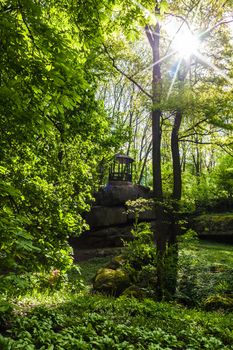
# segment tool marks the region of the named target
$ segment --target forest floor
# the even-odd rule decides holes
[[[222,308],[214,311],[209,311],[200,307],[188,307],[176,302],[157,302],[150,299],[139,300],[125,297],[115,298],[90,294],[91,280],[98,269],[107,263],[111,256],[96,257],[79,263],[86,288],[77,291],[65,289],[52,293],[35,291],[14,300],[13,310],[1,320],[0,349],[5,350],[65,350],[100,349],[107,350],[116,349],[183,350],[203,349],[216,350],[228,350],[233,349],[233,312]],[[230,278],[228,271],[232,272],[233,266],[233,246],[206,242],[201,242],[195,248],[185,249],[180,258],[189,263],[189,271],[193,289],[197,293],[192,296],[197,298],[202,296],[203,290],[198,292],[198,289],[216,288],[219,294],[226,286],[227,280],[222,279],[226,274]]]

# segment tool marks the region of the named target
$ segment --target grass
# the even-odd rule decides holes
[[[98,269],[99,269],[105,265],[111,260],[111,256],[99,257],[90,259],[86,261],[83,261],[78,264],[80,266],[81,270],[82,277],[84,281],[85,284],[90,285],[94,276]]]
[[[212,263],[221,263],[226,264],[232,268],[233,268],[233,245],[220,243],[218,243],[202,240],[204,241],[200,241],[198,246],[199,248],[199,253],[203,258],[203,259],[207,260]]]
[[[225,264],[233,269],[233,245],[217,243],[205,240],[201,240],[193,247],[192,245],[191,249],[185,248],[186,250],[191,252],[201,260],[209,262],[207,264],[214,263]],[[83,261],[78,264],[81,269],[81,273],[85,284],[90,285],[95,274],[97,270],[109,263],[113,256],[106,256],[104,257],[99,257],[88,259],[90,260]]]

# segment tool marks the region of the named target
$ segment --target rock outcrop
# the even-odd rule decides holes
[[[90,230],[81,235],[76,241],[77,246],[81,248],[96,248],[117,247],[122,246],[124,240],[128,240],[132,238],[131,232],[134,221],[134,216],[132,213],[128,214],[126,213],[127,209],[125,203],[129,200],[135,200],[141,197],[150,199],[152,196],[150,189],[143,186],[135,185],[128,183],[116,181],[109,184],[105,187],[101,189],[96,193],[94,202],[90,212],[86,215],[85,219],[89,225]],[[140,214],[139,219],[140,220],[153,222],[155,219],[154,210],[149,210]]]
[[[213,236],[218,237],[222,236],[229,237],[233,237],[233,213],[222,213],[220,214],[207,214],[201,215],[197,217],[193,220],[193,224],[192,226],[197,233],[201,237],[209,236],[209,237]]]

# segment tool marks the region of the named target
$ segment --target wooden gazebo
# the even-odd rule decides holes
[[[118,154],[117,153],[114,157],[113,163],[111,165],[109,172],[109,181],[119,181],[132,182],[132,178],[133,166],[134,159],[126,155]]]

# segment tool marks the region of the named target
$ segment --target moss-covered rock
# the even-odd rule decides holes
[[[210,271],[214,273],[220,273],[225,272],[229,269],[228,266],[227,266],[223,264],[217,263],[215,263],[210,266]]]
[[[108,268],[102,268],[98,270],[94,279],[93,286],[93,290],[99,292],[109,295],[119,296],[129,285],[130,284],[129,279],[129,278],[126,272],[120,269],[116,269],[116,270]]]
[[[146,297],[146,295],[144,291],[139,287],[134,285],[132,285],[125,289],[123,293],[122,292],[122,296],[131,297],[138,299],[142,299]]]
[[[222,295],[219,294],[210,296],[205,300],[204,305],[205,309],[210,310],[224,309],[225,310],[233,310],[233,295]]]
[[[201,215],[195,218],[193,223],[193,227],[197,233],[201,236],[209,235],[218,236],[233,236],[233,213],[224,213],[220,214],[209,214]]]
[[[121,255],[117,255],[119,256],[115,256],[106,266],[106,268],[113,269],[113,270],[120,269],[122,268],[125,262],[125,258]]]

